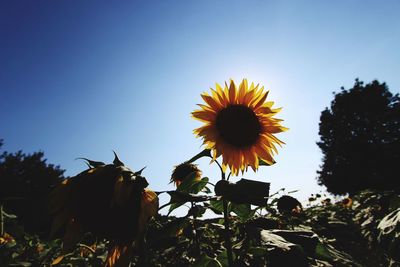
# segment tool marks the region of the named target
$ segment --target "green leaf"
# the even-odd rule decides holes
[[[201,180],[194,184],[193,189],[194,192],[192,193],[198,193],[204,189],[209,181],[209,178],[207,177],[203,177]]]
[[[210,203],[210,207],[213,211],[214,212],[217,214],[222,214],[224,210],[223,207],[223,201],[221,200],[211,200]]]
[[[205,177],[201,179],[200,180],[196,179],[196,173],[194,172],[190,174],[189,174],[177,188],[177,191],[196,194],[203,190],[206,186],[209,180],[209,178]]]
[[[217,261],[223,266],[228,266],[228,255],[227,250],[223,250],[217,257]]]
[[[169,214],[175,209],[179,207],[188,202],[202,202],[206,201],[210,199],[208,196],[200,195],[196,195],[178,191],[167,191],[167,192],[171,197],[170,203],[171,203],[168,214]]]
[[[192,172],[184,178],[181,184],[177,187],[177,191],[186,192],[186,193],[190,193],[189,191],[192,186],[196,183],[196,173],[194,172]]]
[[[254,213],[256,212],[251,210],[251,205],[249,204],[237,204],[233,203],[231,204],[232,210],[242,221],[244,221],[250,218],[254,215]]]
[[[324,260],[332,260],[332,257],[328,250],[322,243],[318,242],[317,246],[316,244],[315,252],[316,258],[318,258]]]
[[[168,215],[174,210],[185,204],[187,202],[175,202],[177,203],[172,203],[169,208]]]

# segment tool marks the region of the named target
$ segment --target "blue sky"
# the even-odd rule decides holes
[[[301,190],[294,195],[304,200],[311,194],[321,191],[315,179],[322,155],[316,144],[318,140],[318,125],[320,113],[333,99],[332,91],[339,91],[342,85],[349,88],[357,77],[366,82],[376,79],[387,82],[391,91],[398,94],[400,86],[400,31],[400,1],[168,1],[22,1],[0,1],[0,111],[2,115],[0,135],[5,141],[4,150],[31,152],[43,150],[50,163],[59,164],[70,177],[85,169],[83,162],[74,159],[80,157],[111,162],[113,148],[127,165],[136,170],[148,166],[144,173],[154,190],[173,189],[168,183],[173,166],[189,158],[201,150],[201,141],[192,134],[192,130],[201,124],[190,117],[190,113],[201,100],[200,93],[231,78],[238,82],[243,78],[259,83],[270,89],[269,99],[284,109],[279,116],[290,130],[278,136],[286,143],[276,158],[278,164],[245,174],[247,178],[271,182],[272,192],[284,187],[288,190]],[[216,181],[219,177],[218,170],[205,159],[198,161],[205,175]]]

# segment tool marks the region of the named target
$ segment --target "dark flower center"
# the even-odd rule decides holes
[[[241,105],[230,105],[225,108],[219,111],[216,118],[216,126],[221,138],[227,143],[235,147],[242,148],[250,146],[256,143],[261,132],[261,126],[259,121],[256,115],[253,110],[245,106]]]

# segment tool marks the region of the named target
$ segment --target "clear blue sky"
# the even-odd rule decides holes
[[[123,161],[134,170],[147,166],[144,174],[154,190],[173,189],[168,183],[173,166],[189,158],[201,150],[201,140],[195,138],[191,131],[201,124],[190,117],[190,112],[201,102],[200,93],[206,91],[217,82],[222,83],[230,78],[239,81],[244,77],[270,89],[270,99],[283,108],[279,117],[285,119],[284,125],[291,130],[278,136],[287,143],[279,152],[276,165],[248,173],[245,177],[271,182],[273,191],[283,187],[289,190],[300,189],[295,195],[304,201],[310,194],[324,190],[316,184],[316,171],[321,163],[322,154],[317,146],[319,114],[332,100],[332,91],[338,91],[342,85],[349,88],[357,77],[366,82],[376,79],[387,82],[392,92],[400,92],[400,1],[173,1],[35,1],[3,0],[0,4],[0,137],[5,140],[4,149],[11,152],[21,149],[25,152],[44,151],[49,163],[59,164],[70,177],[85,169],[85,165],[74,158],[82,157],[109,162],[113,160],[112,149],[116,150]],[[200,160],[200,165],[205,175],[216,181],[219,177],[217,168],[208,165],[209,160]]]

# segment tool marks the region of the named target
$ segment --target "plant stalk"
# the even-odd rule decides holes
[[[229,224],[228,207],[228,202],[225,200],[223,200],[224,217],[225,235],[225,245],[227,250],[228,262],[228,266],[231,267],[233,266],[233,259],[232,246],[230,236]]]
[[[193,214],[192,216],[193,220],[192,227],[193,227],[194,237],[196,252],[196,256],[199,256],[201,253],[200,248],[200,244],[198,236],[196,221],[197,218],[198,217]],[[191,204],[192,208],[196,205],[192,202]]]
[[[233,266],[233,260],[232,245],[230,237],[229,223],[228,204],[228,200],[227,202],[224,198],[223,201],[224,218],[225,234],[225,246],[227,250],[228,262],[228,266],[231,267]],[[220,168],[221,170],[221,176],[222,180],[225,180],[225,172],[222,171],[222,168]]]

